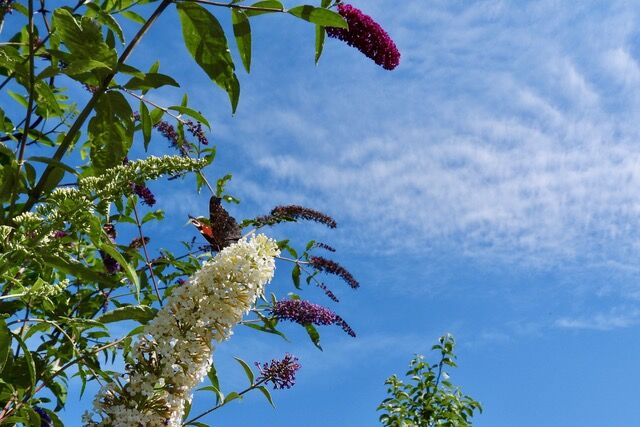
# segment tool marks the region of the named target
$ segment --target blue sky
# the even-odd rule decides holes
[[[376,406],[384,397],[384,379],[392,373],[403,373],[413,353],[426,353],[438,336],[449,331],[457,337],[460,368],[452,373],[452,380],[484,405],[486,411],[476,418],[476,426],[627,426],[640,424],[640,411],[634,397],[640,377],[636,362],[640,356],[639,212],[640,54],[639,10],[627,1],[557,2],[383,0],[353,3],[386,27],[402,53],[401,66],[389,73],[339,41],[328,39],[320,65],[313,66],[313,28],[286,16],[260,16],[253,21],[254,55],[251,76],[239,70],[242,92],[238,113],[232,118],[226,97],[187,59],[174,12],[163,17],[135,55],[134,63],[147,65],[159,55],[163,70],[184,82],[180,90],[163,92],[154,99],[175,105],[186,90],[193,104],[210,118],[219,155],[208,173],[213,179],[230,171],[235,175],[229,189],[244,202],[229,209],[239,217],[261,214],[277,204],[299,203],[331,213],[340,224],[336,233],[304,226],[282,228],[276,236],[325,240],[338,248],[338,259],[360,279],[363,287],[355,293],[338,281],[332,283],[342,302],[331,306],[351,323],[359,336],[354,341],[337,328],[323,328],[324,352],[319,352],[292,327],[292,344],[243,329],[215,352],[225,391],[244,386],[244,376],[231,357],[265,361],[288,352],[298,355],[303,366],[294,389],[275,393],[276,411],[257,395],[226,407],[207,420],[217,427],[241,425],[282,426],[376,426]],[[149,231],[164,236],[154,247],[169,246],[193,232],[183,226],[187,215],[205,211],[206,197],[196,195],[190,182],[151,185],[169,220]],[[289,292],[288,266],[282,264],[270,290],[282,296]],[[75,404],[73,393],[64,419],[77,426],[78,414],[91,400]],[[303,296],[327,304],[328,300],[311,288]],[[202,397],[198,408],[210,406]],[[166,150],[159,138],[157,151]]]

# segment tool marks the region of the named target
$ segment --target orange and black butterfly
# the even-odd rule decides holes
[[[242,237],[240,228],[236,221],[221,205],[221,198],[216,196],[212,196],[209,203],[209,219],[201,218],[195,218],[189,215],[190,221],[198,230],[209,243],[214,251],[219,251],[228,246],[236,242]]]

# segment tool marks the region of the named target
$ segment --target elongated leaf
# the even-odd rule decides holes
[[[0,318],[0,373],[1,373],[5,365],[8,356],[11,350],[11,337],[10,332],[5,322],[4,318]]]
[[[185,106],[171,106],[167,108],[170,110],[176,111],[180,113],[191,117],[202,123],[202,124],[206,126],[210,129],[210,125],[206,118],[202,114],[197,111]]]
[[[266,387],[264,386],[259,386],[258,388],[262,393],[271,405],[271,406],[275,408],[275,406],[270,393]]]
[[[300,289],[300,279],[301,269],[299,264],[297,264],[293,267],[292,272],[292,279],[294,286],[298,289]]]
[[[139,279],[137,274],[134,268],[129,264],[115,247],[110,244],[103,244],[99,248],[108,254],[116,260],[123,268],[126,275],[133,285],[135,290],[136,295],[136,299],[139,300],[140,286]]]
[[[180,2],[176,6],[180,16],[184,41],[188,50],[196,62],[211,79],[227,92],[232,106],[232,111],[235,112],[239,100],[240,88],[238,80],[235,74],[235,68],[224,32],[219,22],[213,15],[200,5],[190,2]]]
[[[210,369],[207,374],[208,377],[212,384],[212,390],[216,395],[216,404],[217,404],[224,400],[224,394],[221,392],[219,382],[215,365],[212,364]]]
[[[147,323],[154,318],[157,312],[157,309],[144,305],[131,305],[117,308],[102,315],[96,319],[98,322],[105,323],[111,323],[126,320],[133,320],[143,324]]]
[[[230,392],[224,399],[223,403],[226,404],[236,399],[241,399],[242,397],[239,393],[235,392]]]
[[[259,325],[251,323],[244,323],[241,325],[248,327],[252,329],[258,330],[262,332],[265,332],[277,335],[282,337],[285,341],[289,341],[287,337],[281,332],[275,329],[266,327],[262,325]]]
[[[343,28],[347,30],[348,25],[342,16],[337,13],[330,10],[309,5],[302,5],[289,9],[287,13],[302,19],[322,26]]]
[[[318,25],[316,25],[315,34],[315,63],[318,63],[321,57],[323,50],[325,38],[325,27]]]
[[[304,326],[312,342],[316,347],[322,351],[322,347],[320,345],[320,336],[317,330],[314,326],[310,324],[309,324],[304,325]]]
[[[30,381],[32,389],[35,385],[36,381],[36,369],[34,361],[30,351],[25,342],[21,338],[18,334],[10,333],[18,343],[18,344],[22,350],[24,359],[26,363]]]
[[[232,21],[234,34],[239,53],[245,70],[249,73],[250,71],[252,51],[251,29],[249,20],[244,11],[233,8],[231,9],[232,17]]]
[[[249,385],[253,385],[255,379],[254,374],[252,370],[246,362],[241,359],[237,357],[233,357],[242,367],[246,374],[249,381]]]
[[[149,111],[144,102],[140,102],[139,112],[141,121],[143,136],[143,142],[145,150],[146,151],[151,140],[152,122]]]
[[[44,261],[48,264],[67,274],[77,277],[88,283],[99,283],[111,288],[119,287],[119,283],[110,277],[94,271],[82,264],[68,261],[56,256],[46,254],[41,254]]]
[[[63,169],[65,171],[77,176],[78,174],[74,168],[70,166],[56,160],[52,158],[46,157],[37,156],[34,156],[27,158],[28,161],[45,163],[45,164],[53,166],[57,168]]]
[[[102,95],[95,106],[96,114],[90,121],[88,127],[91,148],[90,156],[95,168],[99,171],[121,164],[133,142],[134,124],[132,118],[132,109],[122,94],[113,90]]]
[[[285,12],[284,6],[280,1],[276,0],[266,0],[262,1],[259,1],[251,6],[257,8],[274,9],[272,10],[246,10],[246,15],[250,17],[270,13]]]
[[[159,73],[146,73],[143,78],[138,77],[134,77],[125,84],[124,87],[131,90],[151,89],[155,89],[164,86],[170,86],[179,87],[179,84],[171,77],[167,75]]]
[[[122,16],[135,22],[139,24],[145,24],[146,20],[146,19],[135,12],[128,10],[121,13]]]

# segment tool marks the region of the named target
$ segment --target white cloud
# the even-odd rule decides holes
[[[249,152],[260,169],[243,174],[243,179],[285,190],[293,199],[336,212],[354,234],[364,235],[367,251],[402,251],[447,243],[468,254],[505,257],[538,264],[563,263],[573,260],[624,263],[636,253],[640,234],[640,152],[637,147],[640,125],[627,119],[640,111],[633,103],[631,112],[615,90],[621,72],[611,75],[612,66],[626,69],[624,79],[638,86],[630,77],[638,64],[625,47],[634,28],[628,9],[616,3],[601,16],[584,16],[576,26],[568,25],[587,8],[542,1],[525,9],[500,1],[479,2],[460,8],[448,2],[436,2],[428,7],[418,0],[396,9],[400,15],[384,15],[386,2],[367,10],[375,16],[383,16],[389,32],[396,37],[405,61],[396,74],[380,73],[371,62],[352,62],[359,53],[328,40],[329,61],[339,61],[347,70],[322,69],[331,77],[314,91],[313,102],[303,96],[269,114],[263,111],[244,133],[253,142]],[[306,94],[305,81],[292,81],[288,90],[293,94]],[[260,135],[275,135],[283,142],[260,144]],[[342,78],[349,75],[361,75],[359,80]],[[608,37],[594,37],[599,31]]]
[[[599,313],[586,317],[564,317],[557,320],[555,324],[558,328],[573,329],[581,329],[607,331],[612,329],[625,328],[636,325],[640,320],[640,310],[636,309],[622,308],[615,308],[605,313]]]

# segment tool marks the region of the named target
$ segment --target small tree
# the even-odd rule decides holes
[[[452,335],[448,334],[439,338],[439,343],[431,348],[440,353],[440,361],[430,365],[422,355],[416,355],[410,363],[410,369],[406,374],[412,382],[406,384],[395,375],[388,378],[384,383],[389,386],[387,390],[389,397],[383,400],[377,410],[386,412],[380,416],[380,420],[384,426],[395,427],[413,427],[450,426],[460,427],[471,426],[471,420],[476,410],[482,412],[481,404],[469,396],[462,393],[461,389],[450,382],[448,374],[445,370],[445,366],[456,367],[454,349],[455,341]]]

